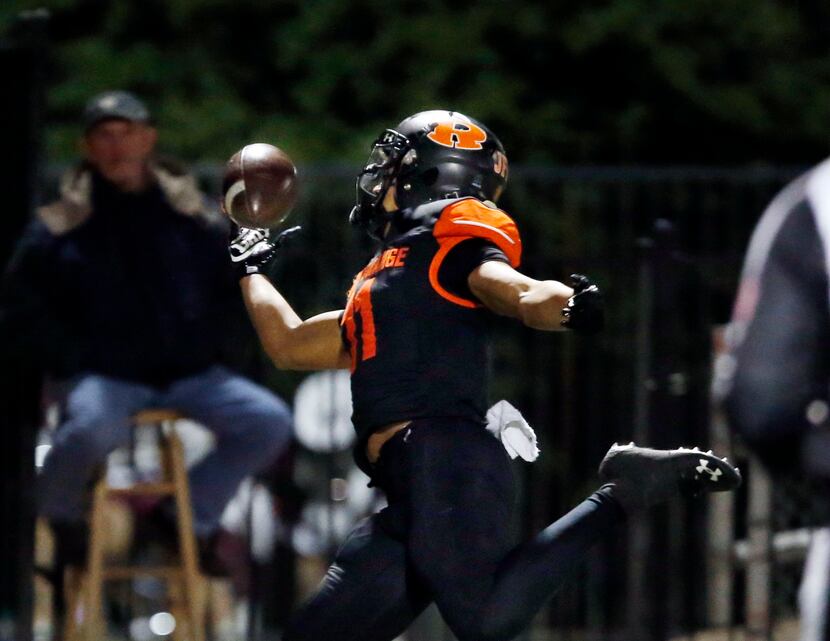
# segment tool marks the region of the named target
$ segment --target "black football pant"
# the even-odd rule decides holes
[[[513,476],[502,444],[477,423],[455,420],[417,420],[384,444],[374,479],[387,495],[389,506],[356,527],[339,551],[316,596],[300,610],[287,629],[282,641],[388,641],[399,635],[430,602],[435,601],[445,621],[460,641],[494,641],[511,639],[523,629],[546,600],[563,585],[586,551],[624,517],[621,509],[611,495],[611,488],[602,488],[524,545],[513,547],[510,529],[514,499]]]

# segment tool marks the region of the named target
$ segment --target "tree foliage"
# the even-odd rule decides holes
[[[770,0],[587,0],[580,3],[543,0],[271,0],[43,0],[52,13],[48,149],[53,158],[73,155],[79,114],[86,99],[95,92],[113,87],[130,88],[148,99],[160,127],[166,148],[187,158],[221,159],[249,140],[273,140],[301,161],[358,160],[379,130],[422,108],[447,107],[473,114],[498,131],[515,162],[811,162],[824,154],[830,127],[830,5],[820,0],[802,0],[796,4]],[[0,21],[7,24],[18,11],[34,6],[30,0],[6,0],[0,10]]]

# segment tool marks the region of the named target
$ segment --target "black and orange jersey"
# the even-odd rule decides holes
[[[355,277],[341,321],[343,339],[352,356],[353,422],[358,433],[357,453],[374,430],[397,421],[428,417],[463,417],[484,421],[487,405],[489,312],[469,294],[447,285],[442,268],[453,249],[466,241],[477,239],[497,248],[496,252],[515,268],[521,259],[521,240],[515,224],[507,214],[474,198],[461,198],[426,204],[408,213],[399,227],[407,230],[387,239],[372,259]]]

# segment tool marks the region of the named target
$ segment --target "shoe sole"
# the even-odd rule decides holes
[[[633,442],[626,445],[613,444],[600,465],[599,473],[602,480],[611,480],[628,476],[628,471],[634,466],[641,466],[645,459],[671,461],[671,466],[675,472],[678,485],[683,493],[695,495],[705,492],[718,492],[734,490],[742,483],[741,470],[731,464],[726,457],[720,458],[714,455],[712,451],[703,452],[696,447],[690,449],[682,447],[674,450],[660,450],[638,447]]]

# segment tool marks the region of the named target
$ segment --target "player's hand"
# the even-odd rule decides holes
[[[285,230],[275,235],[270,229],[239,227],[233,223],[231,230],[229,245],[229,251],[236,275],[240,279],[253,274],[266,272],[281,246],[288,240],[301,230],[301,226],[296,226]]]
[[[589,278],[580,274],[571,274],[571,286],[574,290],[574,294],[568,299],[567,305],[563,308],[561,325],[578,333],[587,334],[594,334],[600,331],[604,326],[604,306],[603,297],[597,285]]]

